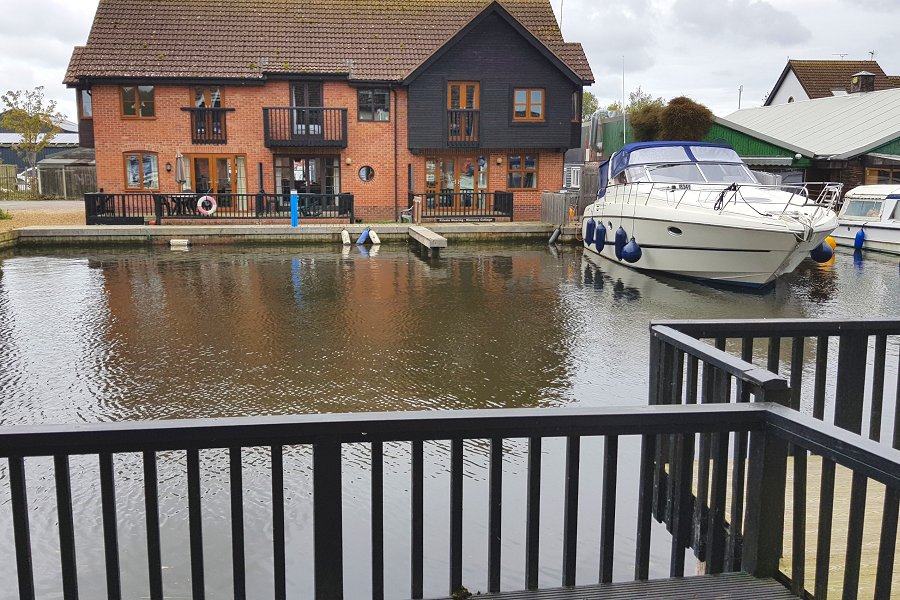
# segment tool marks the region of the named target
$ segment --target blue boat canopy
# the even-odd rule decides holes
[[[652,141],[626,144],[611,157],[612,165],[612,177],[617,176],[630,166],[636,165],[686,163],[693,162],[744,163],[730,145],[721,143],[681,141]]]

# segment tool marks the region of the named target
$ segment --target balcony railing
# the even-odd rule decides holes
[[[227,137],[226,119],[227,113],[236,110],[232,108],[192,108],[181,108],[190,113],[192,144],[227,144]]]
[[[479,143],[480,110],[474,109],[452,109],[447,112],[448,120],[447,141],[447,145],[453,147],[477,147]]]
[[[347,110],[339,108],[305,107],[265,107],[263,111],[265,146],[270,147],[332,147],[345,148],[347,144]]]
[[[420,202],[421,218],[426,219],[449,219],[454,218],[480,220],[493,220],[497,218],[513,220],[513,203],[514,197],[512,192],[498,191],[491,192],[480,190],[466,190],[458,192],[448,190],[413,193],[409,193],[409,206],[413,206],[417,198]]]
[[[85,212],[87,224],[142,224],[147,220],[154,219],[158,224],[164,220],[192,219],[199,220],[226,219],[290,219],[290,194],[258,194],[203,193],[189,192],[174,194],[146,193],[112,194],[101,193],[85,194]],[[299,218],[303,220],[316,219],[333,219],[353,221],[354,201],[353,194],[325,194],[305,193],[298,195]],[[201,197],[215,199],[215,210],[205,215],[201,209],[208,211],[213,207],[211,203],[200,204]]]
[[[900,321],[822,322],[798,321],[652,324],[649,407],[517,409],[316,415],[1,427],[0,456],[8,462],[0,493],[10,500],[0,519],[12,538],[19,598],[78,596],[78,583],[105,578],[107,597],[120,598],[124,573],[147,587],[142,596],[160,600],[188,580],[193,598],[204,599],[208,581],[231,577],[230,598],[287,597],[288,575],[303,567],[298,547],[309,543],[314,578],[304,585],[317,600],[341,600],[347,581],[357,589],[347,597],[425,597],[425,589],[500,591],[501,587],[533,590],[546,586],[546,574],[556,572],[558,578],[543,598],[611,597],[626,584],[634,597],[672,597],[671,589],[694,598],[742,598],[718,592],[720,586],[747,585],[747,595],[788,588],[803,598],[807,505],[818,513],[815,596],[825,599],[833,538],[846,542],[842,589],[827,596],[892,598],[900,491],[900,439],[882,443],[791,408],[794,387],[806,374],[780,376],[776,359],[747,352],[744,360],[727,353],[727,337],[835,337],[841,346],[834,413],[862,411],[864,396],[896,395],[895,350]],[[852,478],[847,536],[832,535],[833,515],[842,508],[834,492],[836,466]],[[704,578],[684,578],[686,552],[692,548],[706,575],[742,571],[748,575],[708,580],[705,594],[684,593],[704,585]],[[882,518],[862,547],[867,491],[883,496]],[[806,484],[813,456],[823,465],[821,497],[807,499]],[[94,497],[101,528],[77,528],[75,518]],[[262,568],[263,552],[247,563],[247,549],[263,534],[272,565]],[[59,569],[52,573],[33,569],[32,548],[60,548],[40,560]],[[384,534],[407,522],[408,555]],[[447,523],[446,552],[435,551],[434,522]],[[362,521],[365,532],[349,531],[354,548],[343,545],[349,514]],[[247,485],[245,476],[258,470],[265,471],[265,492]],[[627,565],[635,583],[611,583],[618,566]],[[618,501],[634,482],[637,474],[636,509]],[[366,487],[345,505],[346,486],[361,479]],[[872,337],[874,369],[868,369],[861,341]],[[175,529],[186,531],[184,546],[163,546]],[[162,503],[172,496],[185,499],[182,511],[166,511]],[[540,505],[552,498],[560,503],[559,518],[554,518]],[[576,576],[588,557],[594,565],[589,582]],[[874,569],[860,572],[861,558],[871,547]],[[790,550],[783,552],[787,518],[794,535]],[[210,537],[228,542],[227,551],[211,551]],[[775,363],[776,372],[752,364],[758,358]],[[89,481],[96,496],[72,493]],[[873,372],[875,390],[865,393],[867,372]],[[408,502],[384,502],[388,494],[403,494]],[[463,527],[467,519],[485,519],[484,527]],[[520,567],[512,567],[509,558],[522,548]],[[781,558],[792,560],[790,573],[780,571]],[[718,349],[691,336],[715,338]],[[76,547],[92,550],[79,563]],[[586,530],[599,533],[586,543]],[[654,516],[668,527],[654,527]]]

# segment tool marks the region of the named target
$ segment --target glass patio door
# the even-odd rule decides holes
[[[425,162],[426,201],[428,208],[456,209],[463,213],[468,208],[484,208],[486,204],[486,194],[488,186],[488,164],[486,156],[476,156],[467,155],[430,158]]]

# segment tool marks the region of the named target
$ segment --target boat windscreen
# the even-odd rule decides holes
[[[681,182],[700,183],[705,181],[697,163],[689,164],[679,164],[661,165],[654,167],[648,169],[649,180],[653,182]]]
[[[851,199],[846,204],[842,216],[851,217],[880,217],[882,210],[882,200],[863,200]]]
[[[727,183],[754,184],[758,183],[746,167],[742,164],[724,163],[706,163],[699,166],[707,182],[712,183]]]

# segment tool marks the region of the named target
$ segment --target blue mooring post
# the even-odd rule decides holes
[[[291,227],[297,227],[299,218],[298,212],[298,205],[299,199],[297,193],[291,193],[290,198],[291,225]]]

